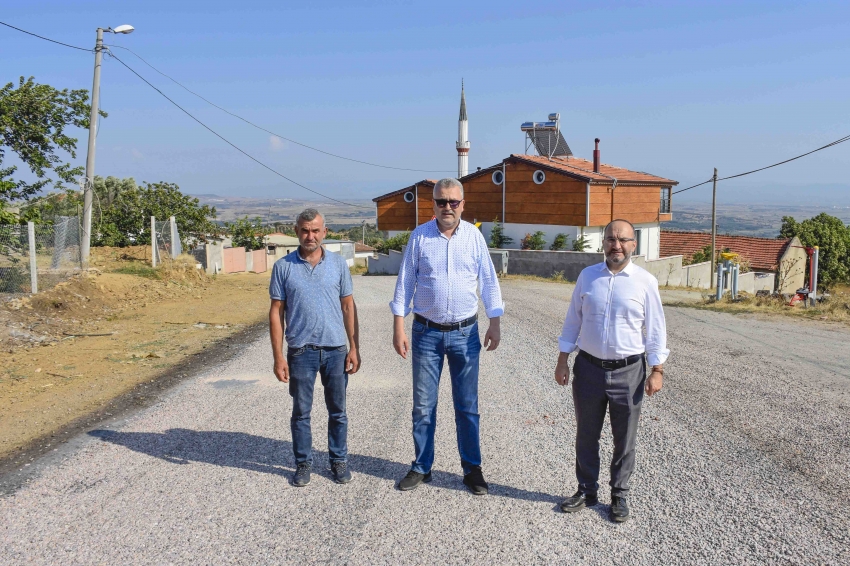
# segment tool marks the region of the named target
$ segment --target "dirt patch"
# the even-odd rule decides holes
[[[153,271],[140,256],[140,249],[97,249],[93,250],[93,264],[96,268],[39,295],[0,304],[0,458],[13,458],[29,446],[66,431],[71,424],[103,410],[121,396],[170,375],[169,371],[190,359],[208,357],[204,350],[224,347],[267,316],[269,274],[236,274],[209,278],[197,269],[190,258]]]

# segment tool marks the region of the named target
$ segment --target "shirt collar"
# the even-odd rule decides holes
[[[440,230],[438,221],[435,217],[433,220],[433,225],[434,229],[438,235],[445,237]],[[462,232],[462,226],[464,222],[461,218],[458,224],[453,235],[457,235],[460,232]]]
[[[633,274],[636,267],[631,259],[630,259],[626,266],[622,270],[616,274],[614,276],[622,274],[629,276]],[[607,265],[607,261],[603,260],[601,264],[601,271],[606,271],[610,273],[610,271]]]
[[[294,251],[296,252],[296,256],[300,262],[305,263],[310,263],[300,255],[300,246]],[[320,264],[324,261],[326,254],[325,248],[320,246],[322,251],[322,256],[320,260],[316,265]]]

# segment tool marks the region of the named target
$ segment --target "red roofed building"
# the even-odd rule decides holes
[[[638,247],[637,254],[653,260],[660,257],[660,222],[672,220],[671,190],[677,181],[646,173],[594,162],[572,156],[541,157],[532,155],[513,154],[500,163],[459,178],[464,187],[464,220],[482,222],[483,235],[488,238],[495,219],[503,224],[505,234],[515,240],[509,248],[519,248],[520,240],[528,233],[542,231],[548,245],[558,233],[565,233],[571,241],[585,236],[589,243],[588,252],[601,249],[603,227],[612,220],[622,218],[632,222],[637,229]],[[390,235],[413,228],[433,218],[432,193],[436,180],[424,180],[407,187],[375,198],[377,213],[378,229],[388,231]]]
[[[807,256],[798,238],[788,239],[777,239],[727,235],[716,235],[716,250],[728,249],[732,252],[738,254],[743,262],[747,263],[752,271],[772,272],[777,274],[778,291],[788,293],[794,292],[805,284],[805,267]],[[661,257],[683,255],[683,263],[689,263],[695,253],[711,245],[711,234],[703,232],[673,231],[661,230],[660,251]]]
[[[649,260],[660,258],[660,222],[672,220],[671,193],[677,182],[663,177],[601,163],[597,138],[592,161],[574,156],[560,130],[560,114],[549,114],[549,122],[523,124],[520,129],[527,134],[526,152],[533,144],[539,155],[513,154],[495,165],[467,174],[470,147],[465,93],[462,88],[456,147],[458,154],[458,179],[464,186],[464,220],[481,223],[482,232],[488,241],[495,220],[503,225],[503,233],[514,240],[507,248],[519,248],[524,235],[543,231],[545,242],[550,245],[558,234],[564,234],[572,241],[584,237],[588,243],[586,251],[601,251],[603,227],[612,220],[620,218],[630,221],[636,227],[637,253]],[[432,198],[435,180],[425,180],[375,198],[378,229],[393,235],[416,227],[434,218]]]

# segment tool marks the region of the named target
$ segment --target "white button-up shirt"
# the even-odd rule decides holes
[[[390,303],[391,312],[397,316],[406,316],[412,311],[436,323],[445,324],[458,322],[476,315],[478,311],[478,287],[488,318],[500,317],[505,310],[496,273],[483,234],[472,224],[462,220],[452,236],[448,238],[440,232],[435,219],[416,228],[410,236],[400,269],[393,299]]]
[[[578,348],[598,358],[605,360],[615,360],[646,352],[649,365],[662,365],[670,354],[666,346],[666,323],[659,292],[657,279],[644,269],[630,262],[619,273],[613,274],[603,262],[584,269],[579,275],[567,313],[559,341],[560,351],[568,353]]]

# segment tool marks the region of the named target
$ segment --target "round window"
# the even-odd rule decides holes
[[[405,202],[410,203],[411,203],[415,200],[415,196],[413,192],[407,191],[409,192],[404,193],[404,198]]]
[[[493,172],[492,177],[492,182],[497,185],[502,185],[504,180],[504,175],[502,171],[498,170]]]
[[[533,177],[533,181],[537,184],[539,185],[544,183],[546,177],[545,172],[541,170],[538,170],[534,172]]]

